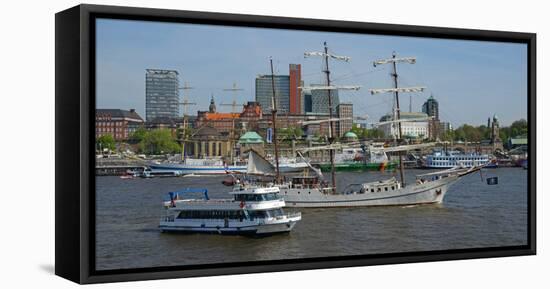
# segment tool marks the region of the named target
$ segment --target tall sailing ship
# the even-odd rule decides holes
[[[359,89],[355,87],[341,87],[331,86],[329,66],[329,59],[350,61],[349,57],[330,54],[325,43],[323,52],[314,52],[306,53],[305,56],[323,56],[324,62],[327,86],[315,88],[327,90],[329,101],[329,144],[322,147],[302,149],[298,154],[306,153],[313,150],[329,150],[331,165],[331,183],[323,180],[323,176],[319,169],[311,168],[318,176],[307,176],[293,177],[289,180],[282,181],[278,167],[273,168],[270,163],[254,156],[254,152],[251,152],[247,172],[253,175],[275,175],[275,182],[271,185],[279,187],[280,193],[289,207],[345,207],[368,206],[406,205],[441,203],[450,186],[455,183],[461,178],[480,170],[484,166],[474,166],[469,168],[457,167],[446,170],[416,176],[416,181],[412,184],[405,184],[402,152],[423,148],[433,145],[429,144],[408,145],[399,143],[403,140],[401,127],[399,97],[399,92],[418,92],[423,91],[425,87],[398,87],[397,63],[407,63],[414,64],[417,60],[411,57],[403,58],[397,58],[395,52],[390,59],[374,61],[374,65],[391,64],[393,68],[394,87],[386,89],[374,89],[370,90],[372,94],[385,93],[393,93],[394,99],[394,122],[397,127],[398,133],[394,147],[373,149],[380,152],[399,152],[399,163],[400,181],[394,177],[379,181],[348,185],[343,191],[337,191],[335,172],[334,155],[335,150],[342,149],[342,144],[334,143],[332,109],[331,90],[344,88]],[[273,114],[273,127],[276,128],[276,110]],[[275,137],[275,150],[277,150],[276,141]]]

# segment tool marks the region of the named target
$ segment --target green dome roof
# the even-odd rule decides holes
[[[344,136],[346,138],[358,138],[358,137],[354,132],[350,131],[349,131],[345,133]]]
[[[242,144],[255,144],[264,143],[264,141],[262,137],[257,133],[253,131],[248,131],[250,132],[247,132],[239,138],[239,143]]]

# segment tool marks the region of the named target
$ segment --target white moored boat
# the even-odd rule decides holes
[[[473,153],[467,154],[461,153],[457,151],[451,151],[447,152],[436,152],[426,157],[425,168],[451,168],[456,166],[473,167],[481,165],[487,165],[491,160],[487,154],[479,154]]]
[[[236,162],[232,165],[225,164],[222,159],[196,159],[186,158],[185,162],[153,162],[148,165],[154,172],[173,172],[182,175],[187,175],[191,174],[200,175],[214,175],[227,174],[228,171],[242,173],[246,172],[246,165],[241,165]],[[282,159],[279,164],[280,170],[285,173],[298,172],[308,168],[308,165],[304,162],[300,162],[295,159]]]
[[[165,214],[161,219],[159,227],[161,231],[191,232],[229,234],[240,234],[263,235],[290,232],[297,222],[301,220],[301,213],[285,213],[282,208],[286,202],[278,195],[279,191],[278,186],[268,188],[258,188],[236,189],[229,193],[234,199],[208,199],[207,189],[189,189],[169,193],[170,200],[164,202]],[[181,199],[180,195],[188,193],[204,193],[204,199]]]
[[[185,175],[190,174],[210,175],[217,174],[226,174],[227,170],[242,172],[246,171],[246,166],[235,163],[232,165],[225,164],[223,160],[219,158],[205,159],[197,159],[187,158],[182,162],[153,162],[148,165],[152,170],[159,171],[175,171]]]

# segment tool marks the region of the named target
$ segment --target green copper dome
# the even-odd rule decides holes
[[[239,138],[239,143],[242,144],[255,144],[264,143],[264,141],[261,136],[257,133],[253,131],[248,131],[250,132],[247,132]]]
[[[344,136],[346,138],[353,138],[357,139],[358,137],[354,132],[350,131],[349,131],[345,133]]]

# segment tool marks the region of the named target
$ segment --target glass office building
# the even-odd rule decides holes
[[[178,89],[179,85],[178,72],[174,70],[146,69],[146,121],[149,122],[160,117],[175,118],[180,117],[179,108],[179,94]]]
[[[328,90],[320,90],[313,89],[311,92],[311,99],[312,113],[317,114],[329,114],[329,103]],[[333,116],[336,116],[337,112],[337,107],[339,104],[339,99],[338,90],[331,90],[330,96],[331,96],[333,112]],[[318,86],[323,86],[325,85],[316,84],[311,87]]]
[[[262,110],[264,114],[271,114],[271,110],[272,106],[271,102],[271,98],[273,94],[272,85],[272,80],[271,75],[259,75],[255,81],[255,92],[256,102],[260,103]],[[278,113],[284,114],[285,113],[289,113],[290,105],[290,79],[289,75],[274,75],[275,93]]]

